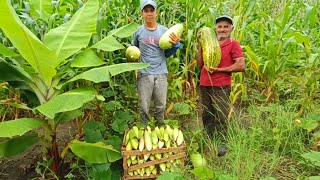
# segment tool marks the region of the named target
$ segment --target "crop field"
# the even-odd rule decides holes
[[[182,24],[183,28],[180,39],[181,46],[176,53],[166,59],[168,71],[168,87],[164,126],[158,127],[154,118],[146,125],[141,122],[139,115],[137,80],[138,71],[150,65],[133,59],[141,54],[126,55],[126,50],[132,43],[132,36],[144,22],[141,15],[140,0],[0,0],[0,179],[76,179],[117,180],[138,177],[165,180],[285,180],[289,179],[308,180],[320,180],[320,0],[157,0],[157,23],[169,28],[177,24]],[[227,154],[221,157],[216,154],[223,141],[219,134],[209,136],[203,128],[202,118],[203,106],[200,96],[200,69],[197,65],[197,59],[199,42],[198,33],[203,26],[215,29],[216,18],[226,14],[233,18],[233,30],[230,37],[239,41],[244,54],[245,72],[232,73],[232,87],[230,95],[230,110],[228,115]]]

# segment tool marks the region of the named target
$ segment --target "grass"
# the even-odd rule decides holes
[[[286,108],[282,105],[276,103],[265,106],[253,105],[248,107],[247,111],[240,114],[234,115],[229,124],[228,137],[228,153],[223,157],[217,157],[217,150],[221,141],[220,137],[216,136],[210,138],[207,136],[199,136],[202,132],[200,128],[198,131],[193,130],[186,133],[188,137],[187,140],[189,144],[188,149],[188,153],[195,149],[199,152],[203,152],[208,162],[208,166],[213,172],[217,178],[221,178],[227,175],[236,179],[261,179],[265,178],[286,179],[305,179],[313,175],[317,175],[315,168],[310,168],[305,165],[300,155],[308,150],[308,146],[304,144],[306,136],[306,132],[294,123],[294,109]],[[189,162],[187,166],[191,170],[191,163]],[[204,151],[200,148],[202,145],[203,141]],[[185,175],[185,177],[194,177],[191,175]]]

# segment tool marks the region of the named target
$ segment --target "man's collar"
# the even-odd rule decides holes
[[[226,41],[221,44],[220,47],[223,47],[228,45],[232,43],[230,42],[232,42],[230,37],[228,37]]]

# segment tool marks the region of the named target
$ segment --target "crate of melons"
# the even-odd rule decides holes
[[[165,171],[172,172],[176,172],[180,170],[184,166],[186,159],[186,145],[185,145],[182,131],[177,128],[173,128],[168,125],[160,127],[156,127],[152,129],[148,126],[145,128],[139,128],[135,126],[130,129],[126,131],[122,145],[121,153],[123,158],[123,163],[124,173],[123,178],[124,180],[131,179],[145,179],[156,178],[161,175]]]

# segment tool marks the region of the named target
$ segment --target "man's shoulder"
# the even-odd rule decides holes
[[[137,31],[144,29],[144,24],[140,25],[139,24]]]
[[[241,46],[239,41],[235,39],[230,38],[230,43],[232,47],[237,46]]]
[[[230,38],[231,43],[238,43],[239,45],[239,41],[236,39]]]
[[[168,28],[167,27],[163,25],[158,23],[158,28],[162,30],[168,30]]]

